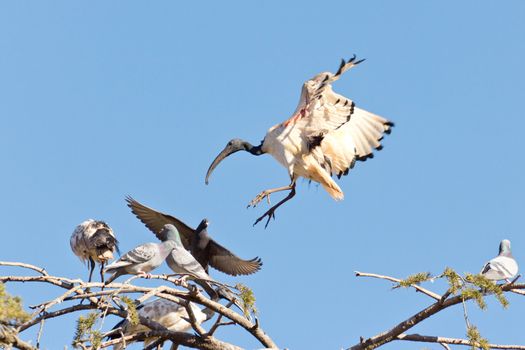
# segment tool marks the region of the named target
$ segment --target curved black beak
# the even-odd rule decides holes
[[[209,182],[209,178],[211,174],[213,171],[223,159],[232,154],[238,151],[246,149],[241,145],[236,144],[232,144],[230,141],[226,146],[218,155],[214,160],[210,166],[208,170],[206,175],[205,182],[207,185]]]

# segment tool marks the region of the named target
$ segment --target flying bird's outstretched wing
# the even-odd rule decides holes
[[[356,160],[364,160],[373,157],[373,151],[382,147],[380,142],[385,134],[390,133],[393,123],[382,117],[356,107],[353,101],[333,91],[331,83],[337,80],[346,71],[364,60],[355,61],[355,56],[346,62],[343,60],[338,70],[335,74],[328,72],[321,73],[304,83],[299,104],[296,111],[292,117],[282,124],[287,125],[293,124],[301,132],[310,152],[314,152],[319,161],[320,165],[332,175],[346,175]]]
[[[191,242],[194,234],[194,230],[178,219],[170,215],[159,212],[140,203],[129,196],[126,199],[127,203],[134,215],[150,229],[162,242],[166,238],[159,235],[165,224],[171,224],[175,226],[180,234],[181,240],[185,248],[188,249],[191,247]]]
[[[243,260],[221,245],[211,239],[209,244],[210,254],[209,264],[216,269],[224,273],[234,276],[252,274],[260,270],[262,263],[261,259],[257,257],[249,260]]]
[[[195,230],[191,228],[173,216],[159,212],[140,203],[128,196],[126,200],[133,213],[161,240],[166,240],[159,233],[162,228],[165,224],[171,224],[175,226],[180,234],[183,245],[187,250],[200,249],[192,253],[207,272],[209,265],[222,272],[233,276],[251,274],[260,270],[262,263],[261,259],[257,257],[249,260],[245,260],[240,258],[211,238],[207,240],[206,244],[203,248],[198,244],[191,244],[198,239]]]
[[[343,59],[339,68],[335,74],[328,72],[320,73],[304,83],[302,89],[300,99],[296,110],[291,118],[284,123],[288,124],[294,121],[302,122],[298,124],[304,129],[312,131],[324,130],[328,131],[337,129],[350,120],[351,115],[353,114],[355,105],[353,101],[343,96],[336,93],[332,90],[332,83],[339,79],[342,74],[354,66],[365,60],[355,61],[355,56],[346,62]]]

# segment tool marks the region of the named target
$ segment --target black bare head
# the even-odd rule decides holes
[[[204,229],[205,231],[209,224],[209,222],[205,217],[200,223],[196,229],[197,232],[203,231]]]
[[[92,235],[90,239],[91,243],[95,248],[98,255],[103,255],[106,250],[112,252],[116,251],[120,256],[120,253],[118,245],[118,241],[115,237],[112,230],[106,222],[102,221],[96,221],[97,227],[96,232]]]
[[[248,142],[240,139],[231,139],[225,147],[214,160],[210,166],[208,170],[206,175],[205,182],[207,185],[210,176],[213,171],[222,160],[232,154],[236,152],[241,150],[246,151],[254,155],[259,155],[263,154],[262,147],[262,143],[258,146],[254,146]]]

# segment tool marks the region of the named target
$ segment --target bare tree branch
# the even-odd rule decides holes
[[[430,336],[415,334],[404,334],[404,333],[397,336],[397,340],[413,341],[417,342],[436,343],[457,345],[474,346],[469,340],[465,339]],[[525,346],[519,345],[512,345],[492,344],[488,344],[489,348],[494,349],[506,349],[521,350],[525,350]]]
[[[97,309],[102,312],[126,317],[127,313],[108,304],[114,297],[121,294],[138,293],[143,295],[137,300],[141,302],[153,296],[166,299],[181,304],[191,301],[203,306],[219,314],[219,316],[228,318],[231,322],[216,323],[215,327],[226,324],[236,324],[247,330],[251,334],[266,348],[278,348],[271,338],[266,335],[257,322],[255,324],[236,312],[223,305],[207,298],[191,285],[186,285],[177,279],[167,275],[152,275],[156,279],[161,279],[176,285],[182,285],[187,291],[180,290],[166,286],[156,287],[145,287],[133,285],[128,283],[137,278],[135,276],[123,283],[113,283],[106,285],[99,282],[85,282],[81,280],[49,275],[44,269],[32,265],[14,262],[2,262],[6,266],[18,266],[31,269],[40,272],[42,276],[0,276],[0,282],[27,282],[46,283],[67,290],[58,297],[35,306],[39,310],[32,315],[32,319],[17,327],[19,332],[23,331],[48,319],[83,310]],[[214,350],[241,349],[235,345],[223,342],[215,338],[195,321],[195,314],[191,325],[198,330],[201,335],[194,335],[178,332],[172,332],[150,320],[140,318],[140,323],[151,329],[151,331],[126,336],[103,343],[105,347],[119,343],[139,340],[143,340],[149,337],[156,337],[189,347]],[[60,303],[87,298],[91,301],[88,305],[75,305],[51,312],[46,311]],[[80,343],[79,347],[89,349],[90,347]],[[190,320],[193,314],[190,312]],[[112,301],[117,302],[118,298]]]
[[[98,309],[100,306],[93,304],[84,304],[86,305],[79,304],[52,312],[45,312],[40,316],[33,319],[21,325],[18,329],[19,332],[25,331],[27,329],[37,324],[41,321],[46,319],[58,317],[66,314],[78,311]],[[123,313],[117,312],[109,311],[109,313],[120,315]]]
[[[9,327],[4,326],[0,326],[0,344],[7,344],[18,349],[25,350],[37,350],[37,348],[32,346],[31,344],[20,339],[16,331]]]
[[[377,274],[369,273],[365,273],[357,271],[355,271],[356,278],[357,277],[370,277],[374,278],[383,279],[397,283],[399,283],[403,280],[396,278]],[[412,287],[418,291],[436,300],[440,300],[441,296],[418,285],[414,284],[410,286]]]
[[[148,338],[160,338],[158,342],[162,342],[162,340],[168,340],[181,345],[193,348],[208,350],[241,350],[243,349],[235,345],[218,340],[212,337],[202,337],[188,334],[184,332],[162,331],[150,331],[148,332],[143,332],[132,335],[126,336],[124,338],[126,342],[142,341]],[[122,339],[115,339],[110,341],[105,342],[100,345],[100,348],[105,348],[120,343]],[[156,345],[156,343],[151,345]]]
[[[208,335],[213,335],[216,330],[221,326],[229,324],[230,323],[225,323],[221,322],[223,317],[222,313],[221,315],[220,313],[216,321],[209,330],[208,333]],[[227,306],[228,308],[233,305],[233,301],[230,301]]]
[[[397,337],[409,329],[413,327],[422,321],[443,310],[449,307],[460,303],[464,300],[466,301],[472,299],[472,297],[465,297],[462,295],[458,295],[448,299],[443,300],[439,297],[437,302],[432,304],[424,309],[398,324],[389,330],[385,331],[367,339],[363,339],[357,344],[349,348],[351,350],[370,350],[397,339]],[[503,292],[520,289],[525,289],[525,284],[503,284],[499,286]],[[387,280],[396,280],[392,277],[365,273],[359,273],[359,276],[363,276],[386,279]],[[485,294],[485,291],[479,290],[481,293]]]
[[[45,276],[48,276],[48,274],[44,268],[41,268],[30,264],[17,262],[8,262],[0,261],[0,266],[13,266],[25,268],[33,270],[38,272]]]

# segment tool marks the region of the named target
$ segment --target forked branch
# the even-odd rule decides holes
[[[46,320],[62,316],[73,312],[89,310],[99,310],[99,318],[111,314],[126,318],[128,313],[118,301],[122,295],[139,293],[138,302],[142,302],[152,297],[163,298],[182,305],[192,302],[208,308],[218,314],[220,319],[227,318],[230,322],[215,323],[214,328],[224,324],[235,324],[247,330],[253,336],[266,348],[278,348],[272,339],[260,328],[258,323],[253,323],[242,315],[232,310],[228,307],[207,298],[192,286],[181,284],[178,279],[165,275],[152,275],[156,279],[164,280],[167,284],[160,287],[149,287],[139,286],[128,283],[111,283],[107,285],[97,282],[88,282],[50,275],[42,268],[29,264],[14,262],[0,262],[0,266],[16,266],[36,271],[41,275],[35,276],[0,276],[0,283],[13,282],[20,282],[43,283],[55,286],[64,290],[58,297],[41,303],[33,307],[37,309],[28,321],[3,325],[6,331],[0,332],[0,341],[19,349],[30,350],[37,349],[30,344],[21,340],[18,333],[26,330]],[[97,346],[103,348],[120,343],[143,340],[150,337],[158,337],[160,342],[168,340],[181,345],[194,348],[214,350],[239,350],[238,346],[213,338],[213,332],[206,331],[202,326],[198,325],[192,312],[189,312],[193,327],[199,330],[198,334],[170,331],[163,327],[156,327],[154,323],[140,317],[139,322],[148,327],[151,331],[126,335],[122,337],[97,344]],[[69,305],[57,310],[49,311],[64,303],[71,302],[88,299],[88,304]],[[80,344],[82,348],[91,349],[92,345]]]
[[[432,342],[444,344],[457,344],[444,341],[438,341],[438,339],[448,340],[453,338],[446,338],[430,336],[408,335],[404,333],[424,320],[447,308],[471,299],[475,299],[475,294],[462,294],[450,297],[451,294],[448,290],[443,296],[427,290],[417,285],[410,285],[415,289],[431,297],[437,301],[403,321],[399,323],[390,329],[366,339],[362,338],[359,343],[349,348],[351,350],[366,350],[374,349],[386,343],[396,340],[424,341],[425,338]],[[502,292],[508,292],[521,290],[525,289],[525,284],[506,283],[498,285]],[[356,272],[356,276],[361,277],[368,277],[379,278],[399,283],[403,280],[392,277],[367,273]],[[493,349],[525,349],[525,347],[511,347],[514,345],[505,345],[491,344]],[[488,294],[485,290],[477,289],[478,294],[484,295]],[[473,345],[467,340],[468,344],[456,343],[462,345]]]

